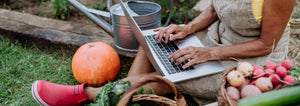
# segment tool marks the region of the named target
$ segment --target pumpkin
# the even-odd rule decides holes
[[[79,83],[84,83],[86,82],[91,85],[96,86],[100,86],[108,82],[109,81],[113,81],[117,76],[119,72],[120,68],[120,60],[118,55],[114,49],[109,45],[105,43],[101,42],[93,42],[82,45],[77,51],[76,51],[73,57],[72,62],[72,71],[75,78]]]

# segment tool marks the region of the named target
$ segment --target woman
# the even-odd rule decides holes
[[[288,23],[296,0],[212,0],[212,4],[190,23],[184,26],[172,25],[156,29],[154,30],[159,32],[156,37],[160,42],[164,34],[166,34],[165,41],[171,41],[181,39],[193,33],[199,38],[206,47],[189,47],[178,50],[170,56],[170,59],[178,64],[188,59],[191,60],[182,67],[185,68],[192,65],[210,60],[218,60],[228,69],[237,65],[237,62],[231,59],[237,59],[259,65],[266,64],[266,60],[276,63],[278,63],[284,59],[288,51],[289,28]],[[74,86],[70,86],[60,85],[44,81],[36,81],[32,87],[33,96],[40,104],[59,105],[79,104],[87,100],[94,100],[96,95],[103,87],[98,88],[90,87],[85,84]],[[206,103],[202,101],[216,101],[217,92],[219,87],[220,74],[214,74],[214,75],[203,77],[182,82],[176,84],[180,89],[184,93],[191,95],[196,102],[201,105]],[[125,81],[129,81],[133,83],[148,75],[159,75],[155,71],[145,54],[142,48],[139,48],[137,55],[128,74],[127,78],[123,79]],[[146,85],[154,90],[156,94],[161,95],[171,93],[170,88],[165,85],[158,83],[151,83]],[[56,97],[60,94],[60,98]],[[171,33],[173,36],[169,37]]]

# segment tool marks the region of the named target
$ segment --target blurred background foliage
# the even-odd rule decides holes
[[[0,0],[0,8],[5,8],[11,10],[19,11],[22,12],[26,12],[45,17],[49,17],[57,19],[67,20],[68,21],[72,18],[77,17],[79,13],[78,14],[79,11],[74,8],[65,0]],[[164,23],[167,19],[170,11],[171,12],[172,12],[172,16],[171,21],[170,23],[179,24],[186,24],[189,22],[198,15],[199,15],[199,12],[194,11],[193,8],[199,0],[173,0],[173,11],[171,11],[170,10],[170,0],[147,0],[145,1],[149,1],[157,3],[162,6],[162,23]],[[106,4],[107,0],[78,0],[78,1],[87,3],[90,7],[95,9],[108,11],[107,8]],[[294,10],[292,16],[293,19],[297,19],[300,18],[300,0],[296,0],[296,2]],[[113,5],[117,3],[118,3],[117,0],[111,0]],[[132,0],[135,1],[141,1],[139,0]],[[86,16],[80,15],[81,16],[85,17]],[[125,1],[129,1],[127,0],[122,0]],[[42,5],[43,6],[38,6],[38,5]],[[78,22],[80,21],[75,21]]]
[[[71,5],[65,0],[50,0],[52,1],[50,6],[53,7],[53,18],[65,20],[70,18],[71,9]]]
[[[173,12],[172,13],[171,23],[178,24],[185,24],[192,20],[192,19],[200,14],[194,11],[193,12],[193,8],[198,1],[199,3],[199,0],[173,0],[173,11],[170,11],[170,0],[152,0],[150,1],[160,4],[162,8],[162,17],[161,17],[163,22],[165,22],[167,19],[169,15],[169,12]]]
[[[169,13],[172,12],[172,15],[170,23],[179,24],[185,24],[192,20],[195,17],[199,15],[199,12],[193,11],[193,8],[199,0],[173,0],[173,11],[170,11],[170,0],[146,0],[149,1],[154,2],[159,4],[162,8],[161,12],[162,12],[161,16],[162,20],[162,23],[165,23],[169,16]],[[98,3],[93,6],[94,9],[96,9],[104,11],[108,11],[107,9],[106,0],[104,0],[100,3]]]

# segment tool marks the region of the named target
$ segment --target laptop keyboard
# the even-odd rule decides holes
[[[169,74],[173,74],[182,72],[193,69],[195,68],[192,66],[189,67],[185,69],[182,68],[182,66],[188,62],[190,61],[188,60],[187,60],[178,65],[175,65],[175,62],[171,62],[171,60],[169,58],[170,55],[179,49],[175,43],[173,42],[175,41],[169,41],[169,43],[165,43],[164,37],[160,43],[159,44],[157,39],[156,41],[155,38],[156,34],[154,34],[152,35],[145,36],[145,37],[147,41],[150,45],[151,47],[157,55],[160,60],[165,67],[168,73]]]

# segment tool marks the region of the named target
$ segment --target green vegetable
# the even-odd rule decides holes
[[[104,85],[97,95],[95,100],[93,101],[95,102],[88,105],[92,106],[115,106],[120,98],[123,94],[130,86],[131,85],[129,81],[124,82],[122,81],[116,81],[114,82],[110,82]]]
[[[98,93],[95,98],[94,103],[89,104],[89,106],[115,106],[118,102],[119,100],[127,89],[131,86],[131,83],[128,81],[117,81],[113,82],[110,82],[104,85],[100,91]],[[141,87],[141,89],[136,92],[135,91],[135,95],[142,94],[155,94],[155,92],[150,88],[145,87]],[[128,102],[128,106],[139,106],[139,104],[130,102],[129,104]]]
[[[299,67],[295,67],[291,69],[288,73],[290,75],[294,76],[294,77],[296,81],[296,82],[300,82],[300,68]]]
[[[130,82],[128,81],[124,83],[120,83],[114,84],[116,85],[112,87],[110,93],[109,91],[108,96],[110,99],[110,105],[114,106],[116,105],[123,94],[130,86]]]
[[[284,88],[267,92],[263,93],[259,95],[248,97],[237,101],[237,103],[241,106],[273,106],[288,105],[300,103],[300,86],[294,86],[292,87]]]

